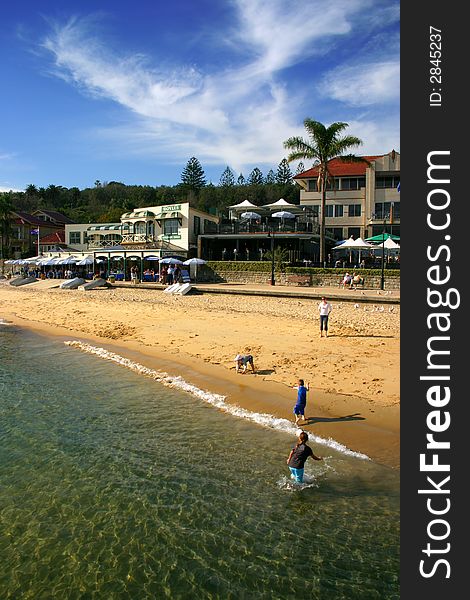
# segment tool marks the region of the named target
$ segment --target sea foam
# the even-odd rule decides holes
[[[187,382],[180,376],[172,376],[165,372],[152,369],[100,347],[95,346],[75,340],[63,342],[68,346],[76,348],[86,353],[95,355],[103,359],[113,362],[154,380],[165,386],[182,390],[214,406],[220,410],[237,417],[252,421],[262,426],[297,436],[299,432],[299,428],[287,419],[276,417],[270,414],[253,412],[227,402],[225,396],[200,389],[196,386]],[[328,447],[336,451],[359,459],[370,460],[366,454],[353,451],[342,444],[331,438],[323,438],[309,432],[309,439],[317,443]]]

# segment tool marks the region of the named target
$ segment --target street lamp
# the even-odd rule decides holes
[[[271,279],[270,283],[273,287],[275,284],[275,271],[274,250],[274,228],[272,228],[268,234],[268,237],[271,237]]]
[[[381,272],[381,290],[384,290],[384,273],[385,253],[385,248],[384,244],[385,240],[385,235],[386,219],[384,219],[383,235],[382,246],[382,251]]]

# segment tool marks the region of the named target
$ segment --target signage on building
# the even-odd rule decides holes
[[[162,212],[171,212],[180,211],[181,209],[181,204],[174,205],[164,206],[161,207]]]

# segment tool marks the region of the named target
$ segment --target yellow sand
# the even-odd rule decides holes
[[[326,437],[331,437],[390,466],[399,467],[399,305],[389,306],[333,301],[329,338],[319,338],[318,300],[209,294],[174,297],[157,290],[133,289],[100,289],[86,292],[49,288],[46,282],[15,288],[3,280],[0,284],[0,317],[51,335],[66,335],[68,339],[86,339],[126,356],[133,356],[149,366],[172,369],[194,382],[216,392],[228,394],[227,400],[254,410],[291,418],[297,392],[292,387],[300,376],[310,385],[306,415],[315,418],[305,429]],[[236,375],[233,360],[237,352],[253,354],[257,374]]]

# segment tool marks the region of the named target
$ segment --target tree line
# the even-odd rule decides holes
[[[201,164],[197,158],[192,157],[183,170],[180,183],[173,186],[128,185],[117,181],[103,182],[96,179],[94,186],[82,189],[51,184],[47,187],[39,187],[33,184],[28,185],[23,192],[0,192],[0,211],[5,216],[12,210],[30,213],[37,209],[52,210],[62,213],[76,222],[119,222],[122,214],[136,208],[189,201],[192,207],[208,212],[223,213],[230,205],[239,203],[247,199],[257,205],[266,204],[277,200],[282,197],[293,203],[299,203],[299,188],[293,184],[293,174],[286,159],[280,161],[276,173],[272,169],[264,176],[259,168],[254,168],[246,179],[241,172],[236,178],[234,172],[227,166],[221,175],[217,185],[208,182]]]
[[[134,208],[188,201],[195,208],[211,212],[223,212],[229,206],[247,199],[256,205],[268,204],[282,197],[289,202],[299,203],[299,188],[293,184],[293,176],[289,166],[290,162],[306,159],[312,162],[318,169],[317,189],[321,192],[320,251],[320,262],[325,261],[325,210],[327,184],[334,178],[329,170],[329,162],[338,156],[345,161],[365,161],[362,157],[347,153],[354,147],[362,145],[362,140],[352,135],[342,135],[348,127],[348,123],[336,122],[328,126],[307,117],[303,123],[309,138],[295,136],[284,141],[284,148],[290,150],[288,157],[280,162],[276,174],[272,169],[264,176],[259,168],[254,168],[246,180],[241,173],[235,180],[235,174],[228,166],[224,169],[217,186],[207,182],[203,167],[195,156],[190,159],[183,170],[180,183],[175,186],[129,186],[116,181],[102,183],[97,179],[94,187],[81,190],[76,187],[69,188],[53,185],[44,188],[28,185],[24,192],[0,193],[0,234],[4,240],[9,226],[8,212],[13,210],[29,212],[41,208],[61,212],[77,222],[119,222],[121,214]],[[299,163],[297,173],[304,170],[304,163]]]

